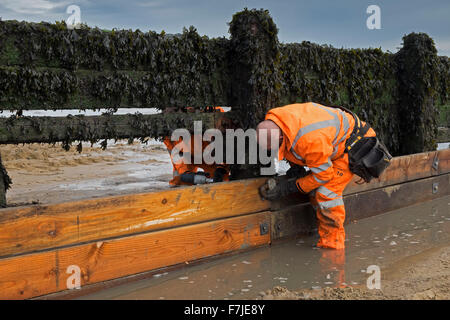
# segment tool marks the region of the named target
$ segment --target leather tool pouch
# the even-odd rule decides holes
[[[345,150],[349,156],[349,167],[352,172],[362,178],[366,182],[370,182],[372,178],[379,178],[384,170],[390,165],[390,161],[392,157],[382,142],[376,137],[363,137],[371,127],[367,123],[363,126],[361,126],[361,122],[355,114],[349,110],[343,107],[338,107],[351,114],[355,120],[355,127],[351,135],[346,141]]]

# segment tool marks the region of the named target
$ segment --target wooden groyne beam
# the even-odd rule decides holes
[[[68,276],[67,269],[71,266],[79,266],[81,273],[81,285],[83,286],[174,265],[267,244],[280,238],[313,231],[315,226],[314,214],[305,197],[292,197],[281,204],[261,200],[257,188],[264,183],[265,178],[244,180],[200,186],[179,188],[166,191],[48,205],[0,209],[0,298],[13,299],[29,298],[66,290]],[[412,204],[444,196],[450,194],[450,150],[440,151],[395,158],[382,179],[359,187],[353,184],[346,190],[344,200],[347,207],[347,222]],[[432,164],[431,170],[426,164]]]
[[[217,123],[221,117],[220,113],[193,113],[178,112],[174,113],[164,113],[147,115],[139,114],[114,115],[88,116],[81,115],[62,117],[20,117],[0,118],[0,144],[37,143],[47,143],[81,141],[95,141],[103,139],[153,138],[161,137],[171,134],[173,130],[180,128],[193,129],[194,121],[202,121],[202,127],[206,129],[211,128],[215,128]]]

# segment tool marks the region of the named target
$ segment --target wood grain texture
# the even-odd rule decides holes
[[[29,252],[72,244],[167,228],[266,210],[269,208],[269,202],[261,200],[257,188],[264,183],[265,179],[250,179],[228,183],[220,183],[203,186],[185,187],[150,193],[119,196],[58,204],[45,206],[40,205],[20,208],[3,209],[0,212],[0,256]]]
[[[67,289],[67,279],[72,275],[65,272],[70,265],[78,266],[81,271],[81,286],[121,277],[219,254],[231,251],[245,249],[270,243],[270,229],[266,234],[260,235],[260,224],[264,223],[270,226],[270,212],[262,212],[249,215],[225,219],[172,229],[153,232],[106,241],[94,242],[82,245],[8,258],[0,260],[0,299],[23,299],[60,291]]]
[[[382,175],[379,179],[373,179],[370,184],[365,183],[360,185],[356,183],[361,178],[355,176],[351,183],[346,187],[344,194],[349,194],[373,189],[383,187],[400,183],[429,177],[450,172],[450,149],[446,149],[442,150],[416,154],[404,156],[396,157],[391,160],[391,164]],[[433,164],[436,159],[438,160],[437,170],[433,168]]]
[[[380,189],[350,195],[344,198],[344,202],[346,210],[346,222],[357,220],[409,206],[419,203],[439,198],[450,194],[450,173],[446,174],[413,181],[387,187]],[[433,192],[433,184],[437,184],[437,189]]]

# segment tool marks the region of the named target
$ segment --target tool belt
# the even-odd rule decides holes
[[[335,108],[339,108],[351,114],[355,121],[355,126],[350,136],[345,143],[345,152],[347,152],[349,156],[349,165],[350,171],[362,178],[366,182],[370,182],[372,178],[379,178],[382,173],[390,164],[392,157],[383,143],[376,137],[363,137],[371,127],[368,123],[362,124],[359,118],[351,111],[346,108],[339,106],[334,106]]]

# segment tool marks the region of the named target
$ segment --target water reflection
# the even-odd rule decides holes
[[[347,225],[346,249],[336,250],[316,248],[317,236],[293,240],[214,260],[209,262],[172,271],[160,277],[154,277],[101,291],[81,298],[88,299],[158,299],[162,297],[169,299],[249,299],[256,298],[260,292],[278,286],[284,286],[291,290],[307,288],[340,287],[365,283],[369,275],[365,272],[370,265],[380,266],[382,274],[385,268],[406,257],[415,255],[423,251],[437,246],[450,245],[450,196],[439,199],[366,219]]]

